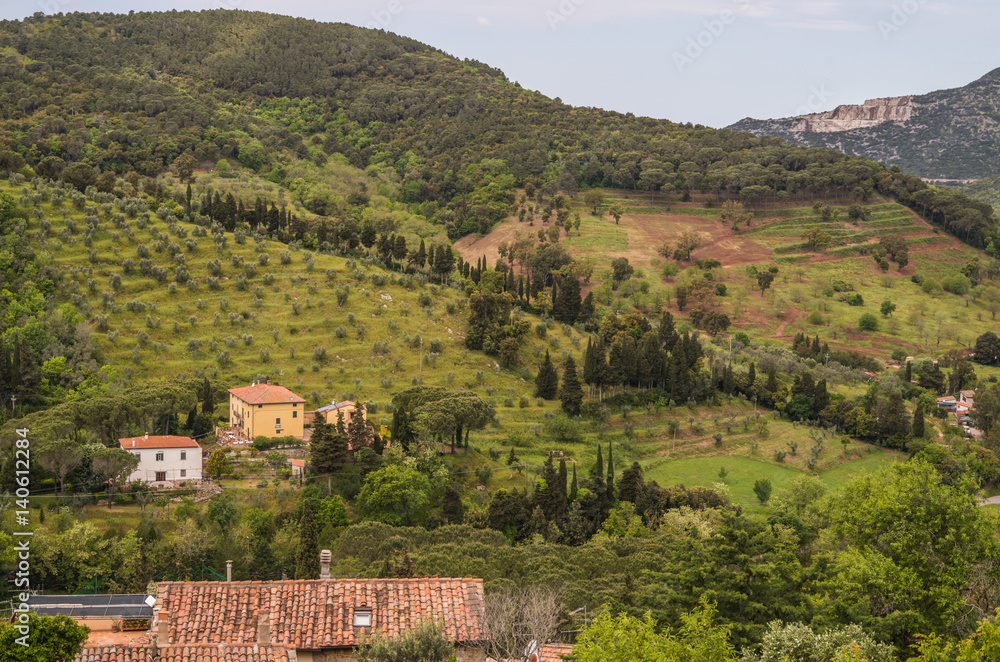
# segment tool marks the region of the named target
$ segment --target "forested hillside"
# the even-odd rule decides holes
[[[111,186],[105,173],[150,175],[234,156],[245,167],[291,187],[303,205],[316,213],[339,219],[351,217],[351,204],[320,182],[290,178],[287,168],[298,158],[321,163],[339,152],[356,166],[395,170],[402,181],[401,202],[418,205],[421,213],[447,226],[452,237],[488,229],[508,213],[514,186],[532,182],[551,191],[605,186],[689,195],[693,191],[737,194],[752,204],[808,192],[862,199],[877,191],[898,196],[946,226],[961,222],[958,232],[983,248],[996,231],[989,207],[937,194],[920,182],[834,151],[793,148],[773,139],[586,108],[575,108],[518,87],[500,72],[478,62],[462,62],[412,40],[340,24],[325,24],[271,15],[220,11],[73,15],[0,22],[0,66],[9,80],[0,94],[0,172],[28,165],[44,176],[65,176],[79,185]],[[927,200],[912,199],[920,191]]]
[[[991,207],[875,162],[740,133],[567,105],[512,83],[499,71],[391,34],[246,11],[63,15],[0,23],[0,484],[0,579],[13,576],[14,501],[5,496],[30,483],[26,522],[33,529],[32,586],[51,591],[145,592],[150,582],[203,579],[232,562],[234,580],[316,579],[319,549],[332,549],[337,577],[482,576],[490,606],[505,600],[515,631],[528,612],[548,620],[537,641],[579,637],[578,658],[804,662],[924,660],[974,632],[994,633],[1000,571],[997,516],[979,498],[1000,495],[1000,325],[1000,229]],[[316,408],[333,399],[365,404],[365,418],[312,425],[307,438],[262,436],[236,447],[214,431],[229,420],[228,388],[274,379]],[[145,432],[191,435],[205,450],[204,481],[128,481],[138,459],[115,441]],[[20,470],[12,450],[22,430],[31,440],[31,470]],[[521,657],[530,639],[506,650],[491,642],[494,659]],[[636,651],[608,656],[604,642],[628,647],[642,628]],[[939,397],[958,393],[972,402],[942,408]],[[0,581],[0,621],[10,587]]]

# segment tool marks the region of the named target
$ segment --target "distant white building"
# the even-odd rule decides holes
[[[141,480],[150,483],[179,482],[189,480],[200,481],[202,477],[202,450],[199,444],[190,438],[170,435],[162,436],[147,436],[119,439],[120,447],[138,457],[139,463],[136,469],[129,477],[130,482]]]

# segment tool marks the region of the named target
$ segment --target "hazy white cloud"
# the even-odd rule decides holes
[[[767,23],[771,27],[783,29],[808,30],[835,31],[864,31],[872,29],[872,24],[842,19],[804,19],[793,20],[773,21]]]
[[[476,18],[477,24],[481,26],[491,26],[491,21],[486,17],[481,15]]]

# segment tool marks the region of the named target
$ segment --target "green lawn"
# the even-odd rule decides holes
[[[749,458],[719,455],[711,457],[687,458],[664,462],[646,473],[647,480],[656,480],[660,485],[683,484],[688,487],[693,486],[711,487],[720,481],[719,470],[724,466],[727,472],[726,482],[736,503],[743,505],[754,505],[759,503],[753,491],[754,482],[763,478],[770,478],[774,491],[784,488],[795,476],[805,474],[792,468]],[[819,474],[819,478],[832,490],[838,489],[855,476],[868,472],[873,472],[896,461],[897,457],[877,450],[861,459],[851,461]]]

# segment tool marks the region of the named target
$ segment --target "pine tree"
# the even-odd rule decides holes
[[[548,400],[554,399],[558,393],[558,374],[551,360],[548,350],[546,350],[545,358],[540,368],[535,380],[536,392],[536,396]]]
[[[583,398],[583,393],[576,367],[575,362],[571,356],[566,359],[564,367],[564,372],[562,388],[560,394],[561,405],[564,412],[572,416],[578,415],[581,409]]]
[[[923,403],[918,401],[914,411],[911,427],[911,435],[916,439],[922,439],[925,434],[925,427]]]
[[[295,579],[319,579],[320,563],[317,533],[314,518],[310,504],[308,500],[303,500],[303,507],[299,530],[300,536],[295,574]]]

